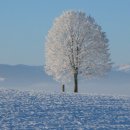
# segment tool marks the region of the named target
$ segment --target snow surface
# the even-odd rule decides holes
[[[43,129],[56,130],[130,130],[130,98],[128,97],[101,96],[82,94],[46,94],[42,92],[30,92],[24,91],[10,90],[0,89],[0,130],[45,130]]]

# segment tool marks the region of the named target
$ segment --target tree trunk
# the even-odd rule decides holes
[[[78,73],[74,73],[74,92],[77,93],[78,93]]]
[[[63,83],[62,88],[62,92],[65,92],[65,85]]]

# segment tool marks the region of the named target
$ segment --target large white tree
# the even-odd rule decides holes
[[[102,32],[101,28],[95,21],[91,16],[86,16],[84,12],[76,11],[67,11],[62,14],[62,15],[55,19],[55,20],[52,27],[49,31],[46,39],[45,50],[45,69],[48,74],[53,76],[56,80],[61,82],[64,83],[68,82],[74,79],[74,92],[78,92],[78,76],[89,78],[105,74],[111,67],[110,55],[108,51],[108,40],[106,37],[104,32]]]

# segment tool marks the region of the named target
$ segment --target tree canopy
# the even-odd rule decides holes
[[[45,50],[45,69],[48,74],[53,76],[56,80],[61,82],[64,83],[68,82],[74,79],[75,87],[78,79],[78,75],[82,77],[83,78],[91,78],[96,76],[103,75],[111,68],[111,63],[109,50],[108,45],[108,40],[106,37],[105,32],[102,31],[101,26],[100,26],[95,22],[94,18],[90,16],[85,16],[87,15],[83,12],[77,11],[67,11],[62,14],[62,15],[55,19],[55,20],[52,27],[49,31],[46,39]]]

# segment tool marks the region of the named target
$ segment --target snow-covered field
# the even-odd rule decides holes
[[[50,129],[59,130],[130,130],[130,98],[126,97],[99,96],[94,95],[80,94],[46,94],[42,92],[30,92],[11,90],[2,90],[1,88],[0,93],[0,130],[42,130],[47,129],[52,130]]]

